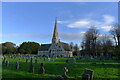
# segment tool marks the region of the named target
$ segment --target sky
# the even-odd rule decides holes
[[[99,30],[100,34],[109,34],[109,31],[112,25],[113,26],[118,20],[118,3],[116,2],[3,2],[2,5],[2,34],[0,34],[0,36],[2,39],[2,41],[0,43],[7,42],[12,42],[18,45],[26,41],[32,41],[44,44],[48,44],[51,43],[52,36],[54,27],[55,19],[57,16],[58,23],[58,27],[59,37],[61,41],[69,43],[72,42],[79,44],[83,38],[83,34],[87,31],[90,26],[94,26]]]

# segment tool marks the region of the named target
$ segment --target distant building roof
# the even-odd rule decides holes
[[[52,44],[41,44],[40,49],[39,47],[39,51],[48,51],[51,45]],[[61,45],[65,51],[71,51],[71,49],[69,45],[69,44],[62,42],[58,43],[61,44]]]
[[[60,42],[60,43],[66,52],[67,51],[71,51],[71,49],[68,43]]]
[[[52,44],[41,44],[40,49],[39,47],[39,51],[48,51],[51,45]]]

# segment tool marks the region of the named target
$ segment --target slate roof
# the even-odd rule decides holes
[[[39,47],[39,51],[48,51],[51,45],[52,44],[41,44],[40,49]]]
[[[40,49],[39,47],[39,51],[48,51],[50,47],[52,44],[41,44]],[[62,42],[58,43],[61,44],[61,45],[64,49],[66,51],[71,51],[71,49],[69,45],[69,44]]]
[[[60,43],[66,52],[67,51],[71,51],[71,49],[68,43],[60,42]]]

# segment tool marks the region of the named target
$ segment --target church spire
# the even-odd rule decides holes
[[[59,42],[58,35],[58,27],[57,23],[57,19],[56,17],[55,22],[54,31],[52,41],[52,43],[58,43]]]

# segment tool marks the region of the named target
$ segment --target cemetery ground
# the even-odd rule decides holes
[[[119,68],[120,64],[118,60],[107,60],[91,59],[93,60],[86,58],[80,59],[76,59],[76,62],[74,63],[72,62],[72,58],[54,58],[54,62],[51,57],[50,62],[46,57],[45,61],[44,58],[36,57],[38,58],[34,57],[33,60],[34,72],[28,72],[30,67],[30,60],[29,58],[27,63],[26,60],[28,58],[22,57],[10,58],[7,56],[6,55],[6,60],[9,61],[9,65],[7,66],[2,66],[2,77],[3,79],[18,78],[25,79],[29,78],[42,79],[52,80],[54,79],[63,80],[62,76],[64,73],[64,68],[66,64],[66,62],[64,61],[68,60],[69,65],[67,66],[68,72],[67,71],[68,78],[67,80],[71,79],[80,80],[82,79],[82,75],[85,69],[89,69],[94,71],[93,79],[95,80],[110,79],[115,80],[119,80],[120,76],[119,72]],[[40,69],[42,61],[44,63],[45,73],[46,74],[39,74]],[[19,63],[19,69],[16,69],[15,66],[17,60]],[[35,59],[39,60],[37,61],[39,62],[35,63]],[[2,61],[2,59],[0,59],[1,63]]]

